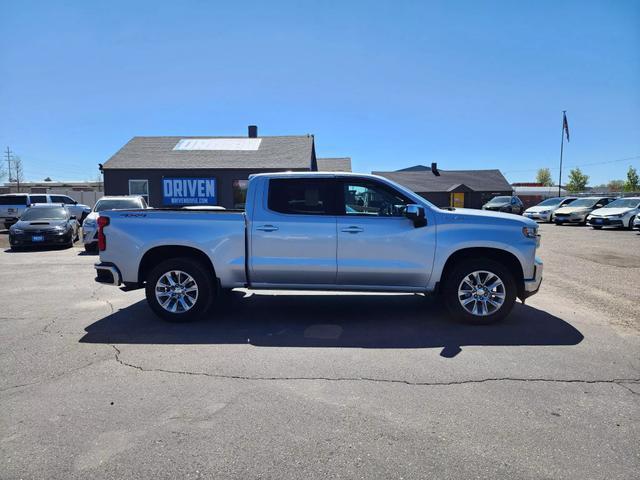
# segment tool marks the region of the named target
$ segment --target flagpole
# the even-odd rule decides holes
[[[567,111],[563,111],[562,127],[561,132],[561,140],[560,161],[559,179],[558,186],[558,195],[560,198],[561,194],[561,187],[562,171],[563,155],[564,133],[564,119]]]

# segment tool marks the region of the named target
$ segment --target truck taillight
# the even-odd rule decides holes
[[[103,229],[110,223],[110,218],[105,216],[99,216],[97,220],[98,230],[98,247],[99,251],[104,251],[106,248],[106,238]]]

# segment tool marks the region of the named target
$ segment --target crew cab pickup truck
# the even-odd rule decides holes
[[[535,221],[511,214],[467,209],[440,209],[409,190],[384,178],[361,174],[295,172],[252,175],[248,184],[245,211],[224,210],[216,211],[157,209],[104,211],[98,219],[98,243],[100,253],[96,281],[129,289],[145,287],[148,304],[158,316],[171,321],[186,321],[212,312],[225,290],[241,287],[256,289],[362,291],[431,293],[440,295],[454,318],[477,323],[488,323],[502,319],[510,312],[517,297],[523,300],[537,292],[541,284],[543,264],[536,256],[539,238]]]

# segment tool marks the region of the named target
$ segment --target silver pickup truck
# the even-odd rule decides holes
[[[245,211],[217,211],[150,209],[101,212],[98,222],[98,240],[100,253],[96,281],[128,288],[145,288],[147,301],[156,314],[169,321],[186,321],[201,316],[215,307],[221,292],[235,288],[438,293],[454,318],[475,323],[488,323],[502,319],[510,312],[517,297],[523,300],[539,291],[543,265],[535,255],[539,240],[536,222],[516,215],[466,209],[439,209],[416,194],[386,179],[371,175],[335,173],[271,173],[252,176],[248,185]]]

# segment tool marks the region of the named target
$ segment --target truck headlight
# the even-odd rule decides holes
[[[83,226],[85,228],[96,228],[96,221],[93,219],[86,219],[83,223],[82,227]]]
[[[523,227],[522,230],[524,236],[528,238],[536,238],[537,234],[537,229],[534,227]]]
[[[24,230],[14,227],[13,226],[10,230],[11,233],[16,234],[23,234],[24,232]]]

